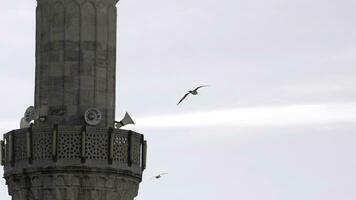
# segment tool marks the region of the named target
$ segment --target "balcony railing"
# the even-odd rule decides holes
[[[142,134],[127,130],[107,128],[100,128],[92,126],[87,126],[83,127],[77,126],[60,126],[56,125],[53,127],[32,127],[25,129],[14,130],[3,135],[5,139],[0,142],[1,158],[1,163],[5,168],[5,173],[15,172],[25,168],[46,167],[84,166],[89,167],[108,167],[120,170],[128,171],[134,174],[141,175],[146,166],[146,153],[147,145]]]

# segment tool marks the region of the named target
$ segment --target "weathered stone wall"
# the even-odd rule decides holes
[[[146,166],[146,142],[141,134],[121,129],[113,129],[115,112],[116,34],[117,0],[37,0],[36,17],[36,66],[35,107],[39,112],[40,117],[30,128],[14,130],[5,134],[0,144],[1,163],[4,167],[4,177],[8,186],[8,190],[13,200],[132,200],[137,194],[143,171]],[[102,112],[102,119],[98,125],[88,126],[84,120],[84,112],[93,106]]]
[[[4,135],[4,140],[2,143],[1,162],[4,166],[4,177],[8,186],[9,193],[14,200],[111,200],[132,200],[137,194],[139,183],[141,182],[142,174],[146,164],[146,143],[142,135],[131,131],[107,128],[74,126],[60,125],[61,126],[21,129],[12,131]]]
[[[129,171],[134,176],[140,178],[145,167],[145,142],[141,134],[125,130],[107,128],[71,126],[64,126],[60,126],[22,129],[12,131],[4,135],[5,147],[4,157],[2,157],[5,171],[5,176],[8,174],[21,172],[25,168],[32,168],[41,167],[43,168],[57,166],[55,167],[77,166],[103,168],[107,167],[119,170]]]
[[[73,169],[69,170],[64,169],[60,170],[43,169],[42,171],[27,171],[24,173],[13,176],[8,176],[7,181],[10,195],[12,196],[12,200],[132,200],[137,195],[138,189],[138,181],[134,179],[122,176],[122,175],[113,173],[109,171],[81,170],[77,170]]]
[[[35,107],[40,110],[41,116],[48,116],[46,122],[37,122],[35,126],[42,125],[65,124],[68,125],[85,125],[83,118],[85,110],[91,107],[96,107],[103,113],[103,119],[99,126],[113,127],[115,111],[116,33],[117,13],[115,0],[38,0],[36,12],[36,77],[35,100]]]

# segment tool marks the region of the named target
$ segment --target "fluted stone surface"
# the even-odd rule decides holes
[[[116,0],[38,0],[36,12],[36,71],[35,106],[40,111],[40,115],[44,116],[48,116],[46,121],[35,123],[50,125],[56,124],[79,125],[86,125],[82,117],[86,109],[92,107],[97,107],[102,113],[103,119],[99,126],[113,126],[115,113],[115,98],[116,32]]]
[[[39,116],[29,128],[17,129],[5,134],[3,139],[0,143],[1,163],[4,167],[4,177],[8,186],[8,190],[13,200],[133,200],[137,194],[143,171],[146,166],[146,142],[142,134],[126,130],[114,128],[115,106],[116,38],[116,0],[37,0],[36,17],[36,73],[35,96],[35,109],[39,112]],[[84,120],[84,113],[89,108],[98,108],[102,114],[102,118],[99,124],[94,125]]]

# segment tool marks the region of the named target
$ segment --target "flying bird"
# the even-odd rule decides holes
[[[162,178],[162,176],[167,174],[169,173],[161,173],[157,175],[152,177],[151,179],[156,178],[154,179],[158,179]]]
[[[190,94],[194,95],[198,95],[198,89],[205,87],[208,87],[208,85],[203,85],[201,86],[200,86],[196,88],[193,90],[191,90],[183,96],[183,98],[179,101],[177,105],[178,105]]]

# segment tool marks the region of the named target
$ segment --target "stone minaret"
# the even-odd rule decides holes
[[[132,200],[137,194],[139,185],[146,162],[146,142],[141,134],[130,131],[114,128],[115,108],[116,36],[117,11],[116,6],[117,0],[37,0],[36,19],[36,67],[35,102],[34,121],[29,128],[16,129],[3,135],[4,139],[1,143],[1,163],[4,167],[4,177],[8,186],[8,191],[13,200]]]

